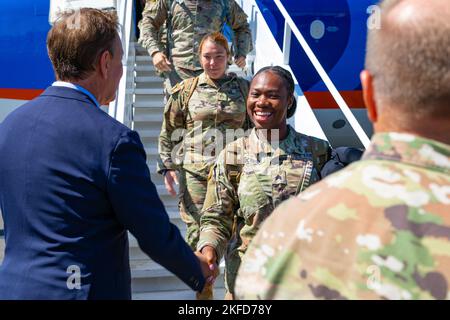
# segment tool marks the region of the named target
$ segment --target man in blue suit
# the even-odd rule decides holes
[[[151,181],[143,146],[137,133],[113,119],[98,107],[113,101],[122,73],[122,47],[117,31],[117,16],[94,9],[82,9],[74,13],[63,15],[49,32],[47,40],[48,51],[58,80],[41,95],[13,112],[0,124],[0,204],[4,219],[6,248],[4,261],[0,269],[0,299],[131,299],[131,289],[127,229],[135,236],[142,250],[154,260],[176,275],[194,290],[201,291],[205,283],[205,278],[213,276],[206,263],[196,256],[182,238],[178,229],[172,225]]]

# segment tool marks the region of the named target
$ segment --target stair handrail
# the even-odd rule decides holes
[[[132,86],[134,82],[134,76],[135,50],[131,43],[134,36],[134,17],[133,13],[134,9],[134,0],[117,0],[117,13],[119,20],[120,30],[119,34],[121,39],[122,45],[124,52],[122,60],[123,70],[123,75],[120,81],[116,95],[116,99],[109,104],[108,114],[126,126],[131,127],[132,121],[132,110],[133,88],[129,88],[130,84]]]
[[[283,16],[285,20],[285,25],[282,52],[283,50],[284,63],[289,65],[290,53],[291,34],[293,33],[297,39],[316,70],[330,92],[352,128],[363,145],[366,149],[370,142],[370,140],[355,117],[337,89],[303,36],[280,0],[274,0],[275,3]]]

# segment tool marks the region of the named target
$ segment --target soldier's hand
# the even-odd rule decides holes
[[[217,257],[216,252],[214,248],[208,245],[205,245],[201,250],[202,255],[205,257],[209,267],[212,270],[217,270],[217,272],[219,272],[218,269]]]
[[[171,65],[172,65],[164,53],[160,52],[155,52],[152,57],[154,66],[160,71],[162,72],[167,71],[167,72],[171,71]]]
[[[170,195],[175,196],[177,195],[177,193],[174,187],[174,182],[177,186],[179,184],[177,174],[175,170],[167,170],[164,176],[164,180],[165,186]]]
[[[215,280],[219,273],[219,269],[214,265],[212,268],[211,265],[203,254],[196,250],[195,254],[199,260],[202,270],[202,272],[206,280],[207,284],[213,284]]]
[[[243,68],[246,66],[246,57],[244,56],[240,56],[235,58],[235,63],[238,67]]]

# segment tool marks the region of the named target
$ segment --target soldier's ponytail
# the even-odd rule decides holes
[[[292,102],[290,106],[288,108],[287,114],[287,118],[288,118],[292,117],[295,113],[297,106],[297,102],[295,97],[292,93]]]

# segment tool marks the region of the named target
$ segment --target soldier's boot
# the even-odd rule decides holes
[[[213,285],[211,284],[206,284],[202,292],[197,292],[196,295],[196,299],[199,300],[213,300]]]

